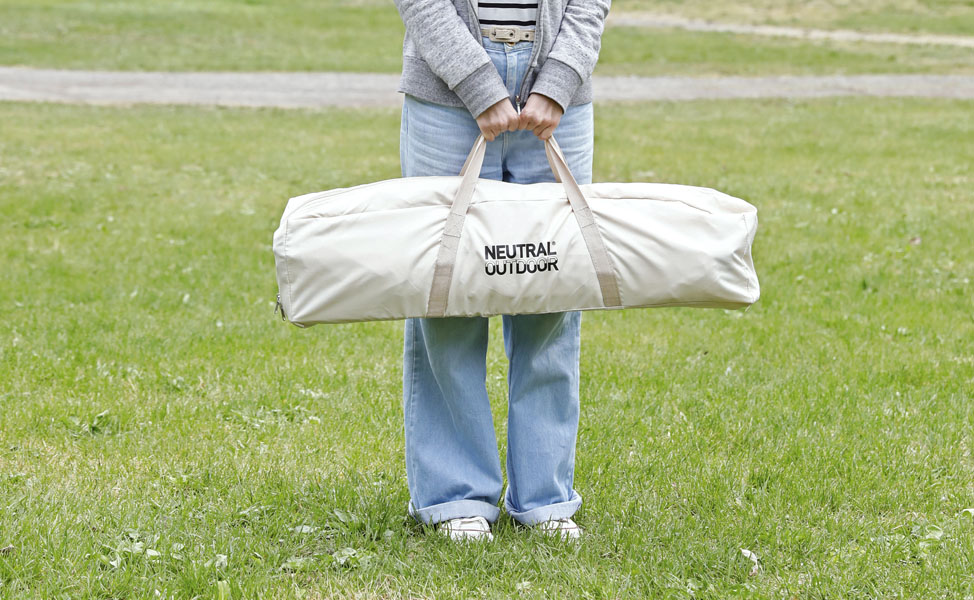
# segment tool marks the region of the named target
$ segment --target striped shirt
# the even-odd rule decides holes
[[[528,29],[534,29],[536,24],[538,0],[478,0],[478,17],[481,25],[485,27],[496,26],[517,26]]]

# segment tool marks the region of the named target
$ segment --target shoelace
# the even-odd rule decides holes
[[[554,532],[558,531],[563,532],[580,530],[580,527],[570,519],[566,518],[559,519],[552,519],[543,523],[541,526],[544,530]]]
[[[466,532],[482,532],[486,531],[480,517],[473,517],[471,518],[463,518],[451,520],[446,524],[446,528],[451,531]]]

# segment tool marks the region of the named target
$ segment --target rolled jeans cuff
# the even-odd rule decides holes
[[[408,514],[421,523],[434,524],[456,518],[482,517],[492,524],[499,518],[500,509],[496,506],[483,501],[467,499],[447,502],[416,510],[411,501],[408,506]]]
[[[505,508],[514,520],[523,525],[532,526],[549,520],[567,518],[572,517],[582,504],[582,498],[577,492],[573,490],[571,499],[567,501],[548,505],[522,512],[516,511],[509,501],[507,493],[505,496]]]

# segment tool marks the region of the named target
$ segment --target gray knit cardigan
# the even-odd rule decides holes
[[[467,108],[475,117],[497,102],[510,96],[508,90],[484,49],[473,0],[394,0],[406,28],[403,51],[403,68],[399,91],[436,103]],[[553,99],[564,109],[571,105],[589,102],[592,98],[591,75],[598,58],[605,19],[612,0],[539,0],[536,34],[530,65],[521,86],[522,92],[518,101],[522,106],[529,93],[536,92]]]

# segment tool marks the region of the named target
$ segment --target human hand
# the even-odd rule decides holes
[[[501,132],[517,130],[519,125],[519,119],[518,115],[509,99],[504,99],[494,104],[476,118],[476,122],[487,141],[493,141]]]
[[[544,95],[532,93],[520,113],[518,129],[530,129],[540,140],[547,140],[552,134],[559,123],[564,111],[558,103]]]

